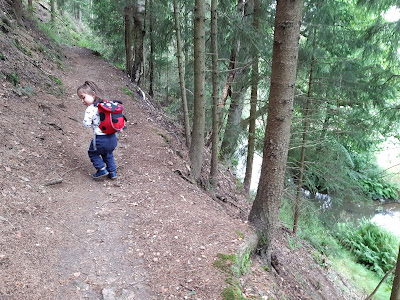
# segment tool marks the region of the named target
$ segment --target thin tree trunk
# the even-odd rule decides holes
[[[228,98],[231,94],[232,90],[232,84],[234,81],[237,72],[236,67],[237,51],[239,51],[240,45],[240,38],[235,38],[232,42],[232,46],[229,61],[228,70],[229,70],[224,86],[223,86],[221,94],[218,105],[219,117],[218,115],[219,121],[219,127],[218,131],[222,130],[221,129],[223,116],[222,115],[222,111],[223,113]],[[238,0],[237,9],[238,14],[243,18],[244,14],[245,6],[245,1],[241,0]],[[208,148],[212,140],[212,134],[210,139],[208,139],[206,145]]]
[[[271,255],[277,227],[279,226],[279,212],[283,190],[290,133],[296,77],[300,31],[300,24],[303,2],[302,0],[278,0],[276,8],[274,39],[270,90],[266,131],[265,135],[261,173],[257,194],[249,215],[249,220],[255,227],[259,237],[260,247],[268,265],[271,265]]]
[[[137,0],[133,10],[134,28],[133,27],[134,45],[134,56],[132,68],[132,75],[131,80],[140,87],[140,82],[143,75],[144,69],[144,37],[145,33],[144,28],[145,3],[144,0]]]
[[[250,119],[248,141],[248,146],[246,166],[245,176],[243,185],[246,192],[249,193],[251,184],[253,165],[255,146],[255,141],[256,121],[255,114],[256,116],[258,93],[258,78],[259,74],[258,65],[258,51],[255,46],[253,49],[254,56],[253,54],[252,70],[251,89],[250,114]],[[259,0],[254,0],[253,23],[253,27],[256,32],[258,32],[259,26]]]
[[[183,113],[184,117],[184,123],[186,142],[186,146],[190,148],[190,138],[191,140],[190,126],[188,108],[186,93],[185,73],[182,60],[182,50],[180,30],[180,25],[178,4],[178,0],[174,0],[173,4],[174,6],[175,28],[176,32],[177,50],[177,55],[179,75],[181,92],[182,104]]]
[[[12,8],[14,12],[16,19],[19,24],[22,24],[23,11],[23,7],[22,0],[15,0],[11,1]]]
[[[154,45],[153,24],[153,0],[149,0],[149,12],[150,10],[149,17],[149,37],[150,43],[149,64],[149,94],[152,98],[154,95],[154,91],[153,87],[154,81]]]
[[[132,78],[132,62],[133,58],[132,45],[132,7],[124,7],[125,32],[125,44],[126,64],[126,71],[130,78],[131,76]]]
[[[29,13],[32,13],[33,11],[33,2],[32,1],[34,0],[28,0],[28,9]]]
[[[390,300],[400,300],[400,246],[399,248],[399,252],[397,260],[395,275],[392,288]]]
[[[297,185],[297,190],[295,204],[294,217],[293,232],[295,236],[297,234],[299,213],[300,209],[301,195],[301,191],[303,183],[303,179],[305,166],[305,157],[306,147],[309,116],[309,112],[311,105],[311,95],[313,80],[313,75],[315,60],[314,54],[315,50],[316,36],[316,30],[314,29],[312,57],[311,59],[309,79],[308,89],[307,96],[306,105],[304,115],[303,125],[302,144],[300,162],[299,175]]]
[[[54,24],[55,18],[55,13],[56,15],[55,8],[55,0],[50,0],[51,14],[51,22],[53,22]]]
[[[236,79],[238,82],[238,86],[232,90],[231,101],[228,112],[227,121],[223,138],[220,151],[220,156],[221,160],[229,161],[232,157],[235,152],[242,129],[238,124],[240,123],[243,109],[243,105],[245,97],[245,93],[247,88],[247,80],[244,80],[243,77],[248,77],[242,72],[236,74]]]
[[[218,163],[219,125],[219,114],[218,98],[219,94],[218,79],[218,58],[217,35],[217,0],[211,0],[211,41],[210,50],[212,57],[212,83],[213,87],[212,96],[213,103],[212,110],[212,154],[211,160],[210,181],[214,187],[217,177],[218,171]]]
[[[204,136],[205,122],[205,104],[204,95],[205,73],[205,0],[195,0],[194,23],[194,106],[193,125],[192,138],[189,155],[190,155],[191,167],[191,176],[197,181],[200,179],[201,169],[203,161]]]

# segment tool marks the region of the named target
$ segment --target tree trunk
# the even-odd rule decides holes
[[[218,58],[217,35],[217,0],[211,0],[211,41],[210,50],[212,57],[212,84],[213,88],[212,93],[212,130],[212,155],[211,160],[210,181],[212,186],[214,186],[217,178],[218,170],[218,163],[219,125],[219,115],[218,98],[219,94],[218,79]]]
[[[55,0],[50,0],[51,14],[51,22],[53,22],[54,24],[55,18],[55,13],[56,15],[55,8]]]
[[[154,95],[154,91],[153,87],[154,81],[154,45],[153,24],[153,0],[149,0],[149,30],[150,50],[149,57],[149,94],[152,98]]]
[[[32,0],[28,0],[28,9],[29,13],[32,13],[33,11],[33,4]]]
[[[246,166],[245,176],[243,185],[246,192],[249,193],[251,184],[253,165],[255,145],[256,117],[255,119],[257,106],[258,92],[258,78],[259,74],[258,65],[258,52],[257,47],[254,47],[253,52],[252,72],[251,85],[250,117],[249,131],[248,140],[248,146]],[[253,17],[253,27],[256,33],[258,32],[259,26],[259,0],[254,0]]]
[[[126,70],[127,74],[131,77],[132,73],[132,61],[133,57],[132,46],[132,7],[124,7],[125,32],[125,44],[126,64]]]
[[[194,104],[193,125],[192,138],[189,155],[190,155],[191,167],[191,176],[197,181],[200,177],[203,160],[204,137],[205,121],[205,104],[204,95],[205,73],[205,0],[195,0],[194,25]]]
[[[278,0],[276,8],[274,39],[268,112],[263,153],[263,160],[260,179],[256,197],[249,215],[249,220],[255,227],[260,239],[260,247],[266,259],[266,263],[270,265],[273,244],[277,227],[279,223],[279,212],[283,190],[290,133],[296,77],[300,30],[300,24],[303,2],[302,0]]]
[[[144,37],[145,33],[144,26],[145,4],[145,0],[138,0],[133,8],[134,30],[133,28],[134,44],[134,55],[131,76],[131,81],[135,83],[136,85],[140,86],[140,82],[143,75],[144,69]]]
[[[186,93],[186,87],[183,63],[182,58],[182,47],[181,42],[180,25],[178,4],[178,0],[174,0],[173,4],[174,6],[175,27],[176,33],[177,49],[177,53],[178,67],[180,83],[182,102],[182,106],[184,118],[184,123],[186,142],[186,146],[190,148],[190,138],[191,140],[190,126],[188,108]]]
[[[298,220],[300,208],[301,198],[301,191],[303,183],[303,179],[305,166],[305,157],[306,145],[307,137],[309,112],[311,105],[311,95],[313,79],[313,75],[315,59],[314,55],[316,39],[316,32],[314,29],[313,44],[313,52],[311,60],[310,69],[308,89],[307,96],[306,105],[304,114],[303,127],[302,144],[300,162],[299,175],[297,185],[297,191],[296,195],[294,217],[293,232],[296,236],[298,227]]]
[[[23,15],[23,7],[22,0],[12,0],[11,2],[11,6],[14,12],[15,17],[18,23],[21,24]]]
[[[236,73],[236,78],[237,86],[232,89],[231,100],[228,112],[228,117],[225,129],[223,140],[221,146],[220,153],[221,159],[227,161],[231,160],[237,148],[239,137],[243,129],[239,125],[241,120],[244,100],[245,98],[245,93],[247,89],[247,75],[242,72]]]
[[[395,275],[392,288],[390,300],[400,300],[400,246],[399,248],[399,252],[397,260]]]
[[[232,46],[229,61],[228,70],[229,70],[224,86],[223,86],[221,94],[218,105],[219,117],[218,115],[219,121],[219,126],[218,131],[220,131],[223,123],[222,121],[223,117],[222,112],[223,112],[228,98],[231,94],[232,90],[232,84],[234,81],[237,72],[236,67],[237,53],[240,47],[240,40],[241,39],[237,38],[232,41]],[[240,17],[243,18],[245,11],[245,1],[241,0],[238,0],[237,8],[237,12]],[[211,142],[212,142],[212,138],[207,141],[206,145],[208,148]]]
[[[219,105],[222,110],[224,108],[231,89],[231,85],[235,77],[236,69],[235,71],[236,61],[236,57],[240,47],[240,39],[236,37],[233,41],[231,51],[229,65],[228,67],[229,71],[225,84],[222,90],[221,96],[219,104]],[[238,1],[237,8],[237,12],[240,17],[243,18],[244,14],[245,6],[245,1],[239,0]]]

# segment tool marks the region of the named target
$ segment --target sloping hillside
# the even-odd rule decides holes
[[[278,269],[266,270],[257,257],[252,258],[253,264],[249,267],[242,266],[245,273],[240,277],[229,268],[232,262],[229,256],[242,246],[244,238],[253,232],[246,222],[249,206],[228,171],[220,171],[221,184],[215,191],[222,197],[214,197],[208,192],[184,179],[187,175],[188,155],[182,139],[180,127],[164,117],[159,108],[127,79],[122,71],[112,66],[88,49],[56,45],[51,42],[27,19],[21,27],[5,14],[0,41],[0,125],[2,129],[0,165],[2,177],[0,181],[1,202],[0,207],[0,299],[122,299],[239,299],[233,295],[241,288],[244,299],[359,299],[338,275],[313,259],[314,249],[303,244],[291,250],[287,240],[292,235],[282,227],[276,251],[279,263]],[[86,80],[94,80],[104,91],[104,98],[121,99],[126,107],[129,128],[119,135],[119,145],[115,153],[119,176],[116,181],[95,181],[88,175],[94,171],[86,153],[93,133],[82,126],[81,122],[85,108],[76,96],[76,88]],[[220,295],[225,288],[224,298]]]

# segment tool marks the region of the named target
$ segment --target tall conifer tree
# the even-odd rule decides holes
[[[262,167],[260,181],[256,197],[249,215],[249,219],[256,229],[260,239],[260,244],[265,252],[267,261],[270,265],[273,244],[277,228],[279,224],[279,211],[283,189],[287,155],[288,151],[294,96],[299,45],[300,29],[303,1],[299,0],[278,0],[276,8],[275,25],[270,92],[269,99],[267,125],[265,136]]]

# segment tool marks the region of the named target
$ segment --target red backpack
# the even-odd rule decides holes
[[[126,119],[123,113],[124,107],[120,101],[109,101],[103,100],[105,101],[97,101],[94,105],[98,107],[100,119],[100,123],[99,127],[103,133],[110,134],[121,131],[126,128],[125,121],[126,123]]]

